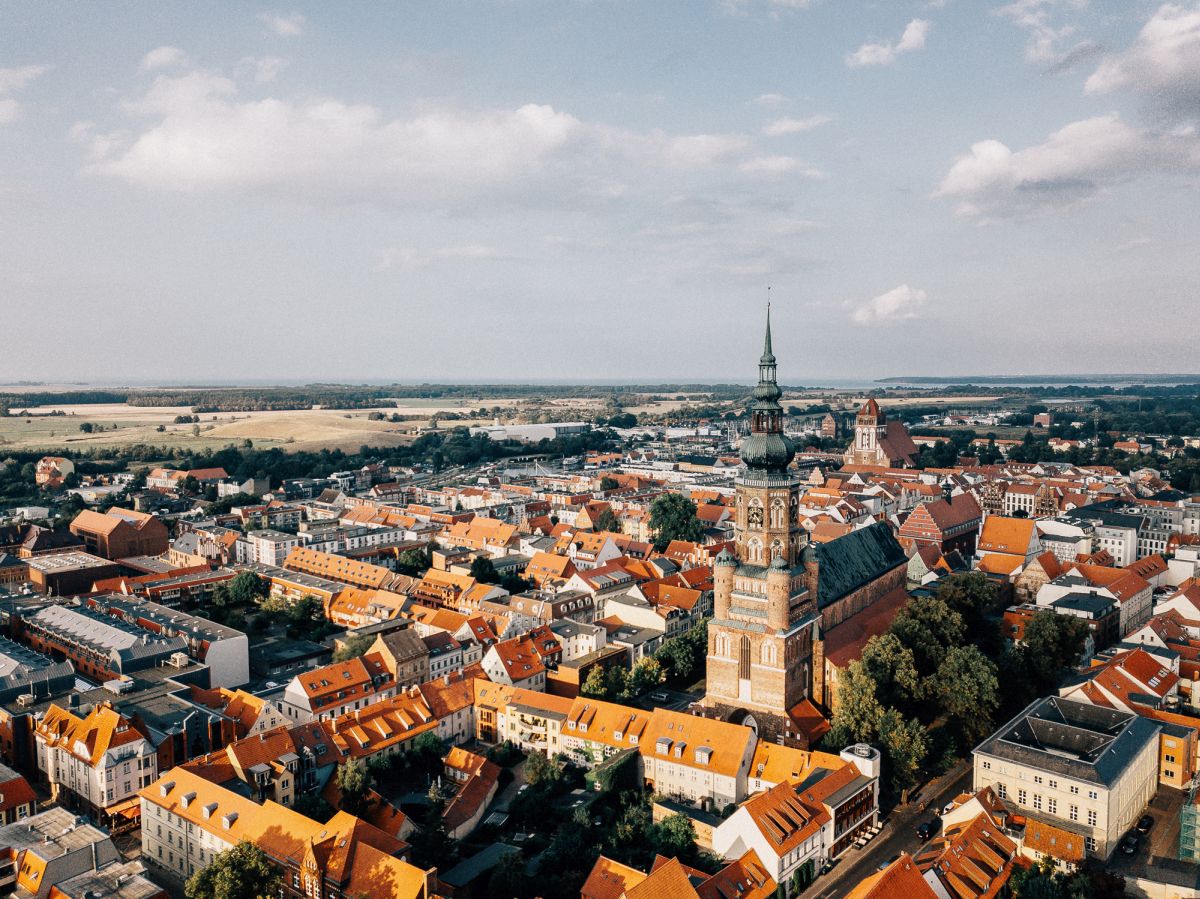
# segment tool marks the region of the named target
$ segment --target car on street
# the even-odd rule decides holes
[[[919,824],[916,829],[917,836],[922,842],[926,842],[932,838],[938,831],[938,822],[934,821],[926,821]]]
[[[1148,833],[1154,825],[1154,818],[1150,815],[1146,814],[1140,818],[1136,825],[1136,829],[1139,833],[1144,834]]]
[[[900,854],[896,854],[886,861],[880,863],[877,867],[877,871],[882,872],[892,865],[896,860],[900,858]]]
[[[1119,847],[1122,853],[1128,855],[1133,855],[1137,852],[1140,842],[1140,836],[1135,832],[1131,831],[1125,835],[1120,842]]]

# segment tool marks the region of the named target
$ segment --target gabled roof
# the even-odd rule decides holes
[[[863,880],[846,894],[846,899],[938,899],[938,895],[926,882],[911,856],[903,853],[883,871],[869,876]]]
[[[823,608],[875,580],[888,571],[907,562],[907,556],[887,524],[879,522],[828,542],[814,546],[818,562],[818,606]]]
[[[1035,520],[990,515],[984,521],[976,548],[982,553],[1002,553],[1023,556],[1027,554],[1035,535]]]

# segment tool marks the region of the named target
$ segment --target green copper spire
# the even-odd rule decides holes
[[[777,383],[777,360],[773,353],[770,317],[770,303],[768,298],[767,318],[763,353],[759,363],[759,381],[753,393],[749,409],[751,414],[751,433],[743,440],[740,453],[743,463],[750,469],[784,471],[795,455],[794,445],[783,433],[783,411],[779,403],[783,393]]]
[[[764,351],[759,364],[772,364],[776,362],[772,349],[772,342],[770,312],[771,308],[769,298],[768,298],[767,309],[766,327],[764,345]],[[768,287],[768,297],[770,289]]]

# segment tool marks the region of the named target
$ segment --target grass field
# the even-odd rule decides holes
[[[354,451],[362,445],[399,446],[413,439],[415,430],[428,424],[430,415],[440,412],[466,412],[484,405],[505,405],[476,398],[452,403],[434,400],[406,400],[400,405],[381,406],[377,411],[422,417],[398,423],[368,420],[370,409],[339,410],[327,409],[200,414],[199,435],[194,434],[195,424],[174,424],[176,416],[192,414],[188,407],[137,407],[120,404],[100,404],[30,408],[27,416],[0,417],[0,450],[83,450],[124,447],[141,443],[172,448],[217,449],[249,439],[258,447],[280,446],[291,450],[338,449]],[[490,420],[455,420],[454,426],[486,425]],[[80,425],[86,422],[97,428],[91,433],[80,432]],[[49,415],[53,411],[62,411],[63,415]]]

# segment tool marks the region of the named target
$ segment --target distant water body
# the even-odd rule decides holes
[[[1200,383],[1200,374],[1123,374],[1040,375],[939,377],[926,377],[920,376],[884,378],[869,382],[869,386],[886,388],[909,387],[931,388],[976,385],[983,387],[1053,387],[1076,386],[1087,387],[1110,386],[1115,388],[1137,386],[1171,386]]]

